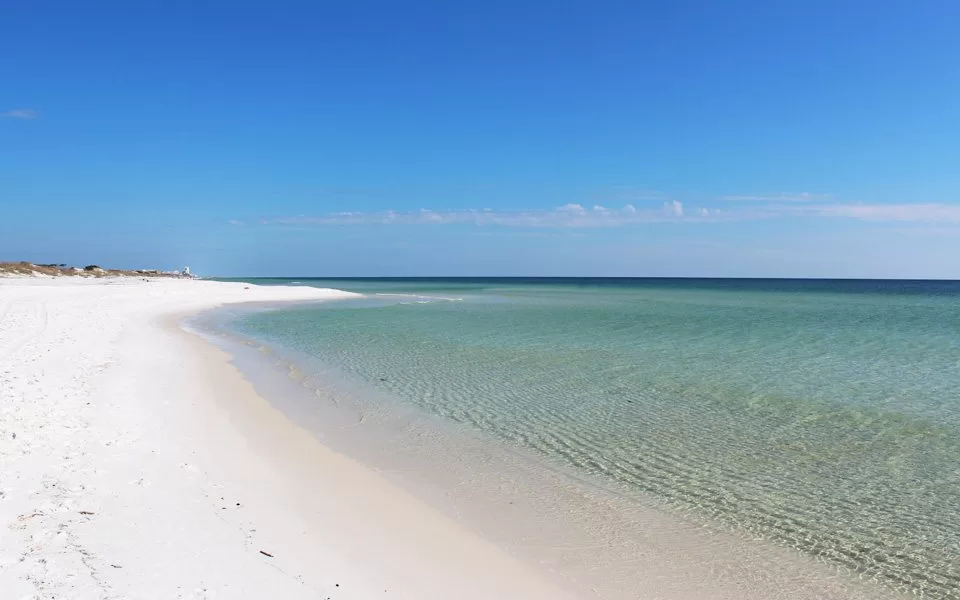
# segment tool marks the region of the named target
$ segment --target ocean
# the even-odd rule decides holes
[[[960,282],[787,280],[422,278],[418,279],[247,279],[253,283],[330,287],[363,293],[364,299],[230,312],[219,326],[267,352],[308,393],[298,403],[352,404],[371,424],[401,413],[419,425],[393,427],[389,453],[424,457],[434,426],[523,457],[526,470],[538,465],[581,486],[595,486],[624,504],[652,505],[686,523],[736,539],[754,540],[807,558],[841,577],[870,582],[893,593],[940,599],[960,599]],[[348,445],[343,423],[324,435]]]

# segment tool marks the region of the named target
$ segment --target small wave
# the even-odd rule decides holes
[[[434,301],[461,301],[464,299],[460,297],[451,297],[429,296],[414,294],[392,293],[375,293],[374,296],[414,298],[417,299],[416,303],[428,303]]]
[[[424,296],[414,294],[392,293],[376,293],[373,295],[380,296],[408,297],[419,298]]]

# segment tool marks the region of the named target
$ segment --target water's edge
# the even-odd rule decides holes
[[[474,431],[396,403],[381,390],[365,387],[306,355],[228,331],[231,319],[266,306],[217,309],[190,319],[187,326],[234,356],[234,363],[268,401],[331,448],[371,466],[413,494],[586,597],[610,599],[667,598],[890,598],[898,596],[869,582],[857,581],[850,573],[817,562],[794,551],[670,512],[652,498],[612,488],[596,480],[548,465],[520,447],[509,447]]]

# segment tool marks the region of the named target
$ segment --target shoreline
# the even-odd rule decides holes
[[[232,332],[225,324],[239,313],[226,309],[206,312],[205,322],[190,324],[218,338],[210,341],[232,355],[232,362],[266,401],[330,448],[388,476],[392,482],[531,565],[535,565],[560,586],[583,597],[623,600],[636,598],[713,599],[831,598],[856,599],[899,598],[898,593],[788,549],[680,514],[638,494],[626,494],[523,449],[501,444],[478,432],[399,403],[370,387],[341,386],[341,375],[289,349]]]
[[[402,490],[360,463],[331,451],[260,398],[220,349],[179,328],[182,316],[236,302],[326,299],[345,296],[306,287],[287,288],[201,281],[27,281],[9,277],[0,282],[0,401],[0,452],[3,475],[0,520],[10,533],[0,540],[0,587],[17,597],[222,598],[270,597],[299,598],[572,598],[511,556]]]

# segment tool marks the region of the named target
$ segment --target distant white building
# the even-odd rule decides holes
[[[191,271],[189,267],[190,266],[185,266],[180,273],[181,276],[187,278],[193,278],[194,276]]]

